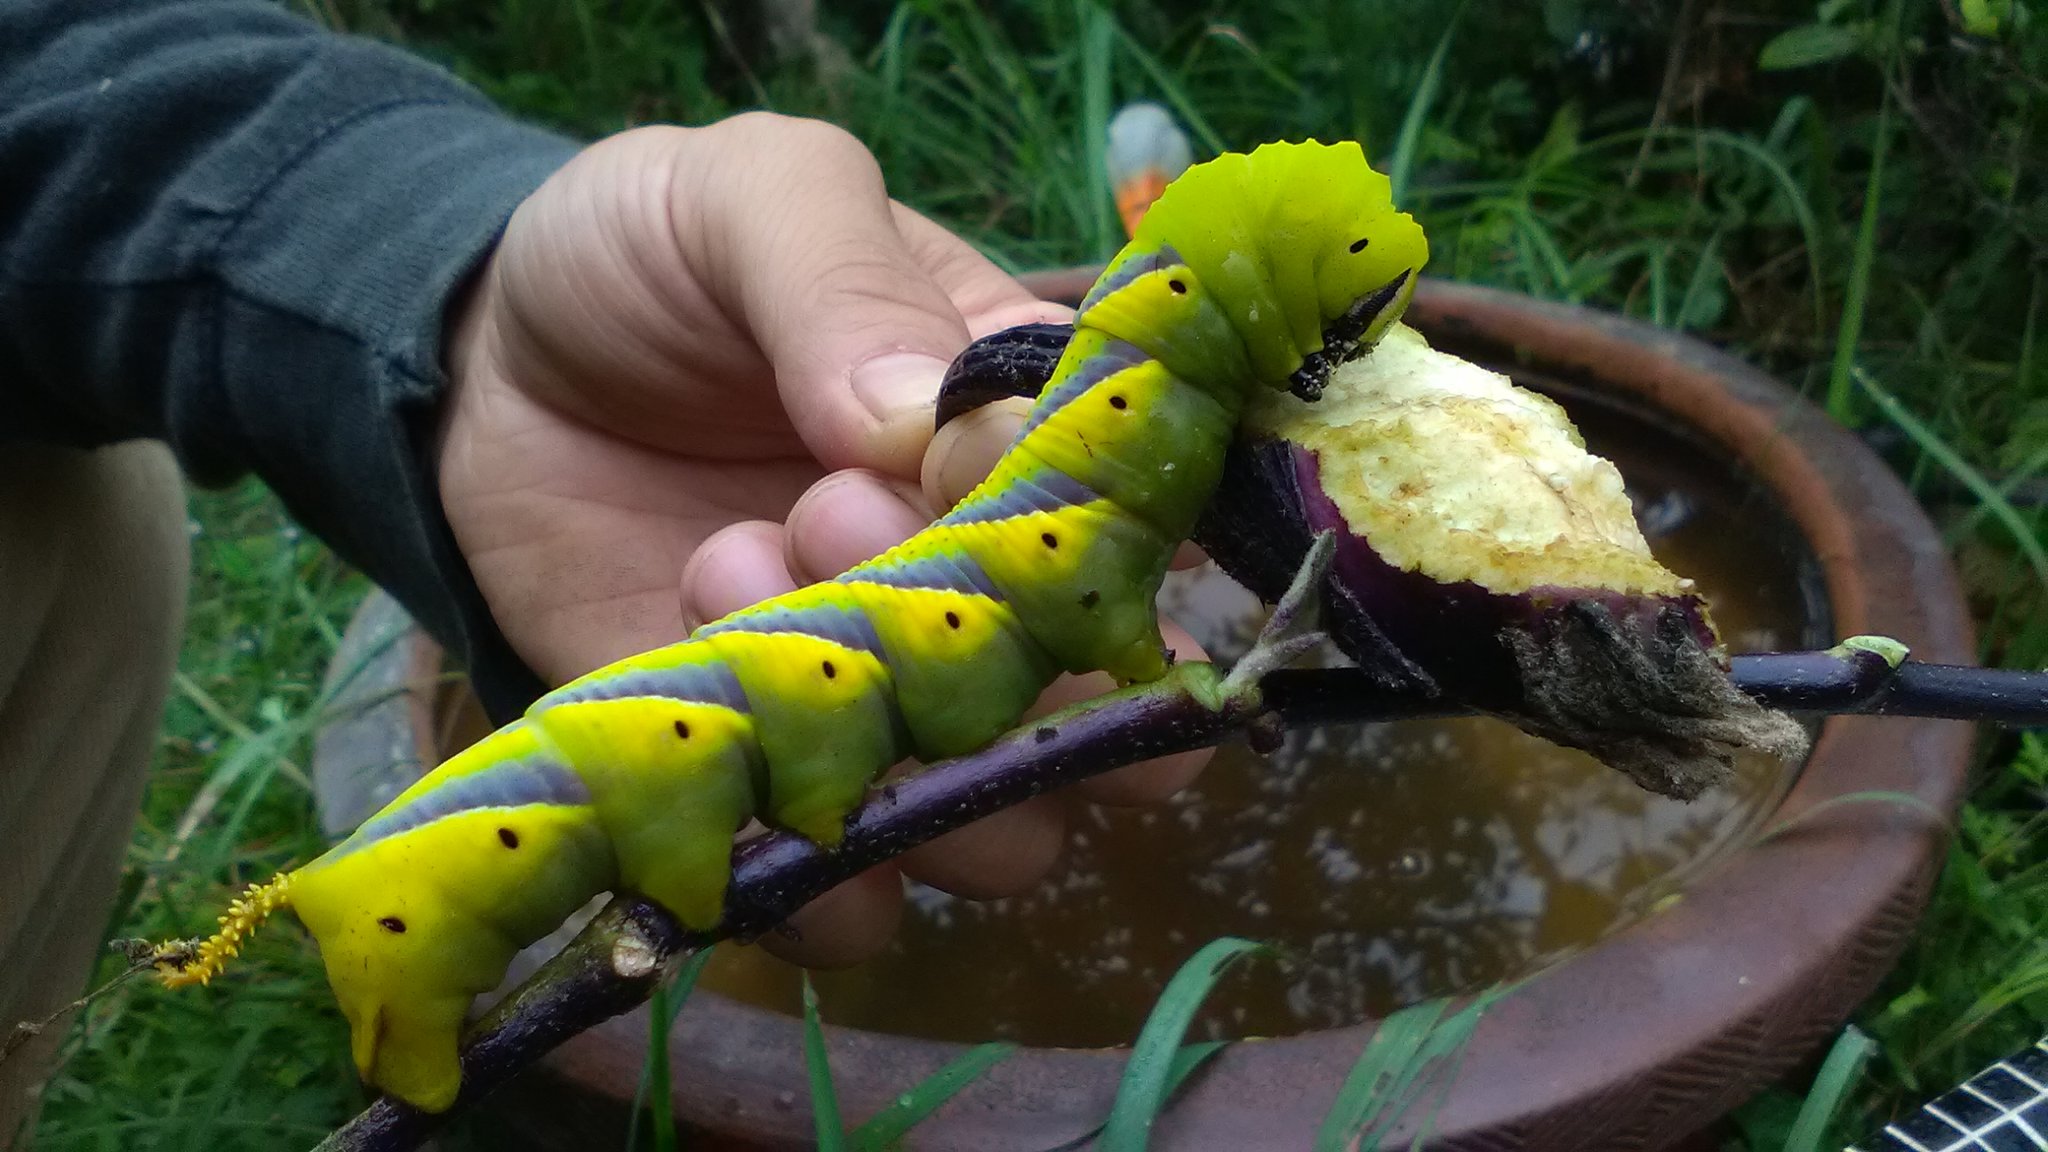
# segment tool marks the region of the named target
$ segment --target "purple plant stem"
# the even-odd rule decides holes
[[[1793,712],[1931,717],[2023,726],[2048,724],[2048,672],[1931,664],[1908,660],[1894,669],[1875,651],[1838,650],[1734,656],[1729,677],[1739,689],[1766,706]],[[1351,669],[1279,670],[1261,681],[1267,704],[1291,727],[1380,721],[1407,718],[1472,714],[1473,709],[1414,690],[1390,689]]]
[[[976,753],[934,765],[917,775],[883,787],[850,818],[842,844],[829,851],[787,832],[762,836],[738,849],[725,922],[710,932],[689,932],[654,904],[627,894],[616,898],[561,952],[477,1023],[463,1052],[464,1088],[454,1110],[424,1114],[385,1096],[322,1142],[316,1152],[393,1152],[416,1148],[448,1119],[575,1034],[636,1006],[689,954],[723,939],[758,937],[830,887],[932,838],[1036,795],[1135,761],[1211,745],[1277,717],[1286,728],[1458,714],[1469,710],[1422,694],[1388,690],[1353,669],[1279,670],[1260,680],[1262,703],[1239,699],[1219,710],[1204,703],[1185,673],[1077,706],[1012,732]],[[1736,657],[1730,672],[1736,685],[1766,705],[1797,711],[1932,716],[2022,724],[2048,723],[2048,674],[1906,663],[1895,668],[1878,652],[1839,647],[1829,651]]]

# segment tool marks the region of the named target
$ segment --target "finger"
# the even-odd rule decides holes
[[[957,418],[938,431],[925,454],[919,480],[926,498],[933,508],[950,509],[984,479],[1021,430],[1031,402],[1020,397],[996,402]]]
[[[901,491],[875,472],[853,470],[833,474],[809,489],[791,510],[783,540],[788,570],[799,580],[809,582],[828,580],[896,545],[926,527],[930,519],[907,501]]]
[[[946,365],[968,343],[967,325],[947,293],[914,256],[898,227],[876,161],[850,133],[824,123],[753,112],[703,129],[710,155],[702,159],[736,174],[703,179],[678,194],[678,212],[688,214],[678,238],[693,244],[715,294],[738,313],[772,364],[784,406],[806,446],[829,468],[868,467],[906,477],[913,475],[929,431],[930,407]]]
[[[804,906],[787,921],[783,929],[766,934],[760,942],[764,949],[782,960],[808,968],[836,968],[854,965],[879,953],[894,934],[901,920],[903,901],[900,874],[893,865],[883,863],[844,882]]]
[[[896,859],[905,875],[939,889],[971,899],[993,899],[1026,893],[1050,872],[1064,851],[1066,836],[1066,805],[1055,796],[1038,796],[931,840]]]
[[[679,594],[686,625],[691,629],[768,598],[794,590],[798,585],[784,562],[783,528],[765,521],[748,521],[731,525],[711,535],[692,555],[681,574]]]
[[[897,228],[916,261],[928,271],[966,321],[971,336],[977,338],[1002,329],[1028,323],[1070,323],[1073,309],[1033,297],[1020,283],[958,236],[904,205],[891,202]]]
[[[1200,749],[1129,765],[1083,781],[1074,787],[1077,794],[1088,801],[1113,806],[1141,806],[1161,802],[1191,784],[1208,762],[1213,750]],[[1062,679],[1040,701],[1041,708],[1051,699],[1057,701],[1054,707],[1102,694],[1115,686],[1108,676],[1100,674]],[[1207,660],[1207,654],[1191,635],[1170,619],[1161,618],[1161,634],[1177,661]]]

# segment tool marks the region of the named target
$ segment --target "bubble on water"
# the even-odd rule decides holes
[[[1388,873],[1391,878],[1409,881],[1419,880],[1427,876],[1430,870],[1428,857],[1425,853],[1414,850],[1404,850],[1391,857],[1388,863]]]

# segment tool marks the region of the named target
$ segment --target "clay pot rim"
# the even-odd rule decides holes
[[[1889,967],[1924,902],[1944,831],[1916,804],[1827,804],[1846,793],[1890,789],[1951,814],[1962,797],[1971,726],[1941,721],[1837,716],[1826,723],[1811,759],[1777,810],[1795,829],[1731,853],[1695,881],[1676,904],[1535,977],[1494,1008],[1465,1053],[1459,1082],[1430,1120],[1435,1140],[1449,1147],[1637,1147],[1684,1135],[1734,1105],[1827,1038]],[[1974,650],[1968,618],[1938,533],[1906,489],[1868,448],[1772,378],[1697,341],[1614,316],[1490,289],[1424,280],[1410,321],[1448,350],[1634,394],[1674,416],[1764,481],[1821,562],[1837,635],[1878,632],[1904,639],[1922,659],[1969,664]],[[801,1021],[698,991],[670,1038],[679,1120],[708,1129],[801,1147],[812,1138],[808,1109],[801,1099]],[[1304,1147],[1373,1026],[1366,1025],[1232,1045],[1189,1086],[1158,1126],[1159,1147]],[[1105,1116],[1128,1049],[1020,1049],[917,1130],[920,1148],[1050,1148],[1084,1134]],[[827,1026],[839,1096],[849,1119],[863,1118],[968,1046]],[[569,1086],[608,1095],[637,1080],[647,1026],[637,1011],[569,1042],[548,1064]],[[1095,270],[1073,269],[1026,278],[1045,298],[1077,298]]]

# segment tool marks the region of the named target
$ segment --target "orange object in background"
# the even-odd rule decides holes
[[[1118,212],[1128,235],[1134,235],[1140,223],[1150,206],[1163,192],[1173,177],[1157,168],[1149,168],[1116,186],[1115,195]]]
[[[1117,208],[1127,234],[1134,234],[1146,211],[1171,181],[1192,164],[1192,150],[1188,138],[1167,110],[1156,104],[1140,102],[1123,106],[1109,123],[1106,151],[1106,168]]]

